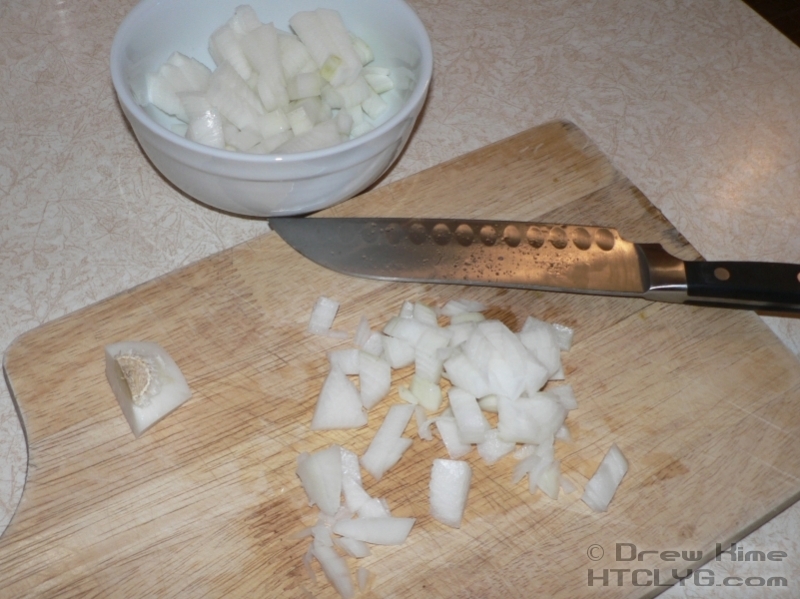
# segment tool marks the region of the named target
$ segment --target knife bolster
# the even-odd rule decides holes
[[[688,299],[687,276],[684,262],[668,253],[660,244],[636,244],[636,248],[640,258],[640,264],[642,279],[645,284],[644,297],[649,300],[676,303],[683,303]]]

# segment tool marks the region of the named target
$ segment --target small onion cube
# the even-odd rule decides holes
[[[371,498],[362,504],[357,511],[357,513],[360,518],[366,518],[389,517],[391,514],[387,502],[383,499],[375,498]]]
[[[367,419],[359,391],[341,370],[334,367],[330,371],[322,387],[311,423],[311,430],[322,430],[358,428],[367,424]]]
[[[352,451],[340,446],[340,456],[342,472],[343,477],[353,479],[360,485],[362,481],[358,456]]]
[[[584,492],[581,498],[592,510],[599,512],[603,512],[607,510],[609,504],[628,469],[628,462],[616,444],[613,444],[603,459],[597,470],[584,488]]]
[[[497,413],[499,400],[497,395],[491,394],[493,395],[488,395],[479,399],[479,405],[483,411],[493,413]]]
[[[342,139],[334,120],[328,120],[315,125],[309,130],[292,138],[288,141],[277,148],[278,152],[291,153],[302,152],[323,149],[338,144]]]
[[[412,439],[406,439],[401,437],[414,411],[414,406],[409,404],[398,404],[391,406],[384,420],[361,459],[362,466],[378,481],[385,472],[395,464],[410,445]]]
[[[350,599],[355,596],[355,590],[349,569],[344,558],[340,556],[332,546],[330,547],[315,542],[313,548],[314,557],[318,560],[323,571],[326,577],[340,595],[346,599]]]
[[[456,459],[460,458],[468,454],[472,449],[472,445],[461,441],[457,425],[455,419],[451,417],[440,416],[435,423],[440,436],[451,458]]]
[[[356,513],[372,499],[370,495],[365,491],[361,485],[360,481],[348,476],[343,476],[342,481],[342,490],[344,497],[344,501],[345,505],[352,513]]]
[[[327,355],[332,368],[339,368],[344,374],[351,375],[358,375],[360,366],[360,351],[356,348],[350,348],[346,349],[341,349],[330,351]]]
[[[536,480],[536,485],[551,499],[558,499],[558,492],[561,479],[561,469],[560,471],[558,460],[553,460],[550,463],[539,476]]]
[[[387,335],[383,335],[381,339],[383,346],[383,356],[395,370],[413,364],[415,360],[415,351],[414,346],[404,340]]]
[[[472,469],[467,462],[457,460],[435,459],[432,467],[430,483],[430,512],[433,518],[446,525],[456,528],[460,528],[468,496],[472,475]]]
[[[388,108],[387,102],[377,93],[370,88],[368,96],[361,104],[362,109],[369,118],[376,119],[380,117]]]
[[[336,534],[374,544],[385,545],[398,545],[404,542],[415,522],[415,518],[381,517],[373,518],[359,518],[351,520],[342,520],[334,524],[332,530]]]
[[[449,300],[443,307],[441,311],[445,316],[452,317],[456,315],[470,312],[474,312],[478,313],[483,311],[487,308],[481,303],[473,300],[463,299],[457,299],[455,300]]]
[[[359,360],[359,369],[358,373],[359,377],[361,401],[366,409],[370,409],[388,394],[391,387],[391,367],[389,363],[379,357],[361,350]]]
[[[163,347],[153,342],[124,341],[107,345],[104,349],[105,359],[105,373],[114,395],[135,437],[138,437],[157,422],[175,410],[193,395],[178,365]]]
[[[367,544],[363,541],[346,537],[334,537],[333,543],[344,550],[349,556],[356,558],[364,558],[372,554]]]
[[[544,394],[538,394],[534,397],[522,397],[516,401],[502,396],[498,405],[498,430],[501,439],[512,442],[540,444],[552,437],[562,425],[566,416],[566,411],[560,402]]]
[[[415,374],[412,378],[410,392],[418,399],[417,403],[429,411],[437,411],[441,405],[442,399],[442,393],[441,388],[438,382],[429,381]]]
[[[463,312],[465,313],[456,314],[451,317],[451,325],[474,324],[481,322],[487,319],[485,317],[481,312]]]
[[[491,429],[486,432],[484,441],[477,445],[478,452],[485,462],[490,465],[495,463],[504,456],[514,451],[516,444],[512,442],[506,442],[499,438],[497,429]]]
[[[316,333],[329,330],[331,328],[340,306],[338,301],[322,296],[317,299],[312,311],[308,327],[309,332]]]
[[[490,429],[490,425],[484,416],[475,397],[469,393],[457,387],[451,387],[448,392],[449,402],[453,412],[458,429],[459,437],[464,444],[481,443],[485,440],[486,432]]]
[[[419,405],[415,405],[414,413],[419,437],[424,440],[434,440],[430,428],[430,424],[434,421],[428,418],[423,407]]]
[[[574,333],[573,329],[563,324],[553,323],[552,325],[556,333],[556,340],[559,347],[562,351],[568,351],[571,349]]]
[[[353,43],[350,35],[345,26],[339,13],[334,10],[319,7],[315,12],[325,30],[332,45],[333,53],[342,60],[341,75],[341,80],[345,82],[352,82],[362,69],[362,60]]]
[[[573,410],[578,408],[578,403],[571,385],[563,385],[556,387],[548,388],[547,394],[548,393],[557,398],[566,410]]]
[[[461,352],[457,352],[446,360],[443,365],[444,371],[452,384],[461,388],[467,391],[476,397],[483,397],[490,394],[489,385],[484,375],[471,362],[467,356]]]
[[[339,446],[333,445],[328,448],[309,454],[304,452],[298,456],[297,474],[305,491],[311,505],[317,505],[322,512],[331,516],[335,515],[341,504],[342,474],[341,454]]]

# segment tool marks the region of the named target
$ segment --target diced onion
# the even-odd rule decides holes
[[[430,483],[430,512],[433,518],[444,524],[456,528],[461,526],[472,477],[472,469],[467,462],[457,460],[435,459],[432,467]]]
[[[134,435],[138,437],[149,428],[188,400],[192,393],[179,367],[164,348],[153,342],[124,341],[107,345],[105,349],[105,373],[117,401]]]
[[[381,517],[373,518],[360,518],[349,520],[343,520],[335,523],[332,529],[334,533],[373,544],[388,545],[399,545],[405,541],[415,521],[415,518]]]
[[[607,510],[609,504],[628,469],[628,463],[617,445],[613,444],[603,459],[600,465],[595,473],[585,486],[583,495],[581,499],[594,511],[603,512]]]
[[[330,371],[321,390],[311,424],[311,430],[339,429],[358,428],[367,424],[367,419],[359,392],[354,385],[340,369],[334,367]]]
[[[236,9],[233,16],[211,34],[207,48],[216,68],[213,72],[199,61],[176,52],[156,72],[145,74],[145,101],[186,124],[172,127],[174,131],[194,141],[213,147],[258,154],[296,152],[325,148],[359,136],[372,129],[388,107],[384,94],[407,85],[405,72],[397,85],[390,69],[366,65],[374,59],[372,50],[364,40],[348,32],[339,12],[324,8],[296,13],[289,22],[296,35],[277,30],[272,23],[262,24],[252,6],[242,5]],[[209,105],[199,115],[196,111],[196,99],[188,97],[187,92],[201,96]]]

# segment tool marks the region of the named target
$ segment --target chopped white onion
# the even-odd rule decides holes
[[[379,357],[364,351],[361,351],[359,361],[359,379],[361,400],[365,408],[369,410],[389,393],[391,386],[391,367],[389,363]]]
[[[342,472],[341,452],[339,446],[333,445],[328,448],[311,454],[301,453],[298,457],[297,473],[311,505],[317,505],[322,512],[331,516],[336,514],[341,504]]]
[[[326,577],[329,581],[343,598],[349,599],[355,596],[355,590],[349,570],[345,561],[336,551],[332,546],[328,547],[327,545],[319,544],[315,541],[313,548],[314,557],[318,560]]]
[[[571,385],[563,385],[556,387],[548,388],[548,393],[554,396],[559,400],[566,410],[573,410],[578,408],[578,403]]]
[[[609,504],[628,469],[628,463],[617,445],[613,444],[603,459],[597,470],[584,488],[584,492],[581,498],[593,511],[602,512],[607,510]]]
[[[486,431],[484,441],[477,445],[477,449],[479,454],[484,460],[489,465],[496,463],[502,457],[514,451],[516,444],[512,442],[506,442],[499,438],[497,429],[491,429]]]
[[[564,422],[566,415],[566,411],[560,402],[541,392],[533,397],[522,397],[516,401],[505,397],[500,397],[498,407],[498,428],[500,439],[511,442],[541,444],[546,440],[553,437]]]
[[[556,333],[556,338],[559,348],[563,351],[568,351],[571,349],[574,333],[573,329],[563,324],[553,323],[552,325]]]
[[[366,518],[389,517],[391,514],[387,502],[381,498],[371,498],[362,504],[357,511],[359,518]]]
[[[459,438],[464,443],[482,443],[485,439],[486,432],[491,428],[482,412],[475,396],[457,387],[451,387],[448,392],[450,406],[453,412],[458,429]]]
[[[381,339],[383,346],[383,356],[395,370],[413,364],[415,360],[415,349],[413,345],[401,339],[387,335],[383,335]]]
[[[472,469],[467,462],[457,460],[435,459],[432,467],[430,483],[430,512],[433,518],[448,526],[459,528],[461,525],[470,487],[472,475]]]
[[[359,518],[351,520],[343,520],[335,523],[332,529],[334,533],[369,543],[383,545],[398,545],[404,542],[415,522],[415,518],[381,517],[373,518]]]
[[[346,349],[340,349],[334,350],[328,353],[328,358],[332,368],[337,368],[347,375],[358,375],[360,366],[360,351],[356,348],[350,348]]]
[[[423,407],[419,405],[415,405],[414,412],[418,435],[421,439],[429,441],[434,439],[429,426],[435,421],[431,419],[428,419],[425,411]]]
[[[321,295],[316,301],[311,313],[308,328],[309,332],[316,334],[324,334],[331,329],[333,323],[340,306],[339,302],[333,299]]]
[[[179,367],[165,349],[156,343],[149,342],[124,341],[107,345],[105,349],[105,373],[117,401],[134,435],[138,437],[149,428],[188,400],[192,393]]]
[[[194,59],[175,53],[154,73],[146,73],[146,101],[189,126],[172,127],[178,133],[198,142],[214,147],[259,154],[275,152],[298,152],[323,148],[360,135],[374,128],[375,121],[389,107],[382,95],[406,84],[404,75],[396,83],[389,69],[367,65],[375,57],[364,40],[348,32],[338,12],[326,8],[296,13],[289,22],[297,35],[277,30],[272,23],[262,24],[252,6],[244,5],[237,8],[232,18],[212,33],[208,45],[208,51],[217,68],[213,71]],[[209,104],[206,118],[191,117],[180,96],[187,92],[198,92]],[[277,129],[264,120],[272,116],[280,116],[286,127]],[[355,118],[356,108],[362,118]]]
[[[482,312],[487,308],[481,303],[473,300],[463,299],[457,299],[455,300],[450,300],[442,307],[441,312],[443,315],[451,317],[469,312],[478,313]]]
[[[438,410],[442,402],[442,392],[439,383],[427,380],[416,374],[412,378],[410,391],[417,400],[417,403],[427,410],[432,412]]]
[[[324,383],[317,402],[311,425],[311,430],[322,430],[358,428],[367,424],[367,417],[364,411],[360,394],[354,385],[340,369],[332,367]]]
[[[367,544],[363,541],[346,537],[335,537],[333,540],[333,544],[341,548],[350,556],[356,558],[363,558],[372,554]]]
[[[376,480],[380,479],[386,471],[396,463],[411,443],[411,439],[401,437],[414,411],[414,406],[409,404],[398,404],[391,406],[384,420],[365,453],[361,458],[361,464]]]
[[[455,418],[452,417],[440,416],[435,422],[437,429],[448,452],[452,459],[458,459],[468,454],[472,449],[472,445],[464,442],[461,440]]]

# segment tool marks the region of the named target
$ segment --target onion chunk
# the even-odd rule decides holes
[[[609,504],[628,469],[628,463],[617,445],[613,444],[603,459],[597,470],[584,488],[584,493],[581,498],[589,507],[598,512],[603,512],[607,510]]]
[[[138,437],[149,428],[185,402],[192,396],[191,391],[180,369],[165,349],[156,343],[146,342],[125,341],[112,344],[105,347],[106,376],[123,413],[134,435]]]

